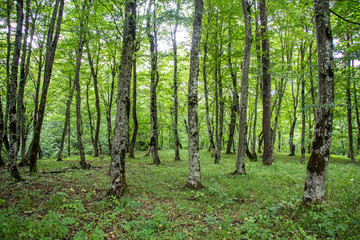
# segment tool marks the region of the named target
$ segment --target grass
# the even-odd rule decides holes
[[[264,166],[259,162],[246,162],[247,175],[235,176],[230,174],[234,169],[236,156],[223,154],[220,164],[214,165],[209,152],[201,150],[201,161],[202,183],[207,188],[197,191],[183,190],[188,174],[187,151],[181,151],[181,162],[173,161],[173,150],[164,150],[159,152],[162,163],[160,166],[149,165],[151,157],[144,157],[145,152],[138,152],[135,159],[127,159],[126,168],[130,193],[121,199],[105,196],[109,186],[108,166],[110,161],[109,157],[95,158],[87,157],[88,162],[95,168],[91,170],[76,170],[69,167],[78,164],[76,158],[66,159],[61,162],[50,159],[39,160],[39,173],[69,168],[66,173],[40,173],[38,178],[28,177],[22,182],[15,182],[4,169],[0,170],[0,239],[183,239],[360,239],[360,176],[359,165],[350,165],[348,159],[332,156],[328,169],[326,199],[321,205],[305,208],[301,205],[306,167],[298,163],[300,156],[289,157],[284,154],[276,153],[274,165]],[[27,176],[27,169],[21,169],[22,176]]]

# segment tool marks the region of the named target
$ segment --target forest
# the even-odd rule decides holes
[[[0,182],[0,239],[360,239],[360,124],[358,92],[360,80],[360,2],[356,0],[192,0],[2,0],[0,15]]]

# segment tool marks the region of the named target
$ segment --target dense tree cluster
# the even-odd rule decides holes
[[[308,202],[323,199],[326,168],[331,153],[348,155],[353,164],[360,149],[360,124],[358,106],[360,30],[359,1],[287,0],[269,2],[244,0],[240,1],[134,0],[123,1],[79,0],[9,0],[1,2],[1,10],[0,127],[0,165],[6,165],[14,178],[21,180],[17,166],[29,166],[32,174],[37,174],[37,158],[44,156],[56,156],[60,162],[66,147],[66,155],[79,154],[81,166],[86,169],[92,167],[85,161],[85,153],[97,157],[102,154],[111,154],[110,172],[112,192],[120,197],[127,189],[125,175],[125,156],[134,157],[134,151],[148,151],[156,165],[162,163],[157,151],[162,148],[174,148],[174,160],[180,161],[179,148],[189,148],[189,177],[186,187],[201,188],[199,148],[208,148],[212,153],[215,163],[221,163],[221,154],[238,152],[234,174],[245,174],[245,155],[254,162],[261,152],[263,164],[270,165],[274,160],[273,151],[287,152],[291,155],[301,154],[301,162],[305,163],[305,152],[310,153],[304,199]]]

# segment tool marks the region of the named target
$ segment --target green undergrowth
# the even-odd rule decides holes
[[[174,162],[173,150],[164,150],[159,152],[161,162],[159,166],[151,165],[151,157],[144,157],[145,152],[138,152],[135,159],[127,159],[126,165],[129,194],[121,199],[106,196],[109,186],[109,157],[93,158],[89,156],[86,160],[92,164],[92,170],[78,170],[78,158],[65,159],[61,162],[51,159],[40,160],[38,165],[39,171],[38,177],[28,177],[27,169],[20,169],[25,181],[15,182],[4,169],[0,169],[0,239],[230,239],[360,239],[360,176],[359,166],[350,164],[348,159],[332,156],[328,169],[326,199],[322,204],[306,208],[301,203],[306,170],[306,166],[299,163],[300,156],[290,157],[284,154],[276,153],[274,165],[264,166],[259,162],[246,162],[246,175],[232,175],[235,165],[236,155],[222,155],[220,164],[215,165],[209,152],[201,150],[201,164],[202,182],[205,188],[197,191],[183,189],[188,175],[187,151],[181,151],[181,162]]]

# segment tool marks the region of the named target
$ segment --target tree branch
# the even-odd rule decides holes
[[[336,13],[332,10],[330,8],[330,12],[334,14],[334,15],[338,17],[344,21],[348,23],[359,25],[360,25],[360,23],[354,22],[344,18],[344,17],[341,16]]]

